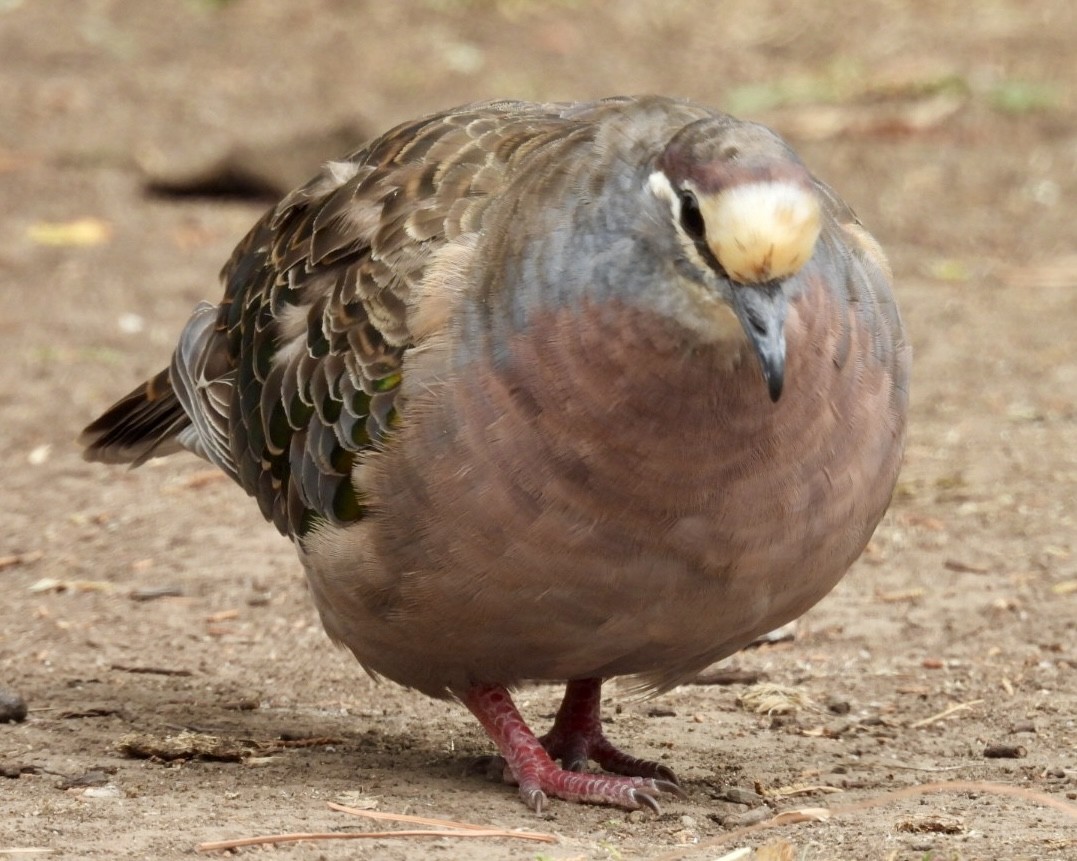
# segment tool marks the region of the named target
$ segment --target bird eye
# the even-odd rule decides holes
[[[681,224],[686,233],[693,239],[702,239],[705,234],[705,223],[695,194],[689,190],[681,190],[680,195],[680,214]]]

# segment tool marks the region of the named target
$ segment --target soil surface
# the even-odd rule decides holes
[[[775,859],[1077,859],[1077,242],[1074,231],[1077,190],[1077,21],[1068,0],[915,3],[910,0],[835,2],[437,2],[73,0],[55,3],[0,1],[0,286],[2,490],[0,688],[29,705],[25,721],[0,725],[0,848],[8,857],[189,858],[201,842],[288,832],[343,832],[411,827],[363,820],[328,808],[326,802],[552,834],[556,842],[407,837],[294,843],[267,850],[288,858],[716,859],[742,846]],[[607,688],[608,734],[637,755],[663,760],[678,772],[688,796],[655,815],[554,802],[540,818],[471,764],[491,746],[463,708],[371,680],[321,632],[294,554],[240,490],[191,457],[176,456],[131,472],[83,463],[72,439],[88,420],[165,362],[193,304],[218,297],[217,271],[268,201],[147,192],[148,183],[285,157],[347,122],[375,132],[425,111],[486,97],[574,99],[645,90],[687,96],[769,123],[787,135],[813,169],[843,193],[888,250],[916,356],[910,446],[895,502],[864,557],[832,595],[800,621],[795,638],[735,655],[720,671],[741,670],[741,684],[685,686],[650,702]],[[520,691],[524,714],[542,728],[559,701],[555,685]],[[782,811],[830,808],[830,819],[733,833]],[[759,681],[781,686],[783,714],[753,711]],[[336,151],[317,151],[298,168],[303,176]],[[954,781],[939,794],[903,794],[904,789]],[[294,182],[294,164],[267,168]]]

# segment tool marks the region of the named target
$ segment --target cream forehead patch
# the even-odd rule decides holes
[[[821,215],[819,201],[814,193],[799,183],[774,180],[735,185],[712,195],[699,195],[699,204],[706,226],[706,242],[731,279],[743,283],[758,283],[795,274],[810,259],[821,228]]]

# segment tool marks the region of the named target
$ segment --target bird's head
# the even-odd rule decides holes
[[[764,127],[723,118],[711,118],[687,125],[672,138],[656,162],[648,182],[649,190],[668,206],[674,232],[681,251],[681,284],[694,295],[693,312],[700,314],[699,323],[716,339],[747,340],[757,357],[772,400],[777,401],[783,389],[786,351],[784,327],[789,304],[789,283],[812,257],[823,221],[817,186],[805,167],[778,137]]]

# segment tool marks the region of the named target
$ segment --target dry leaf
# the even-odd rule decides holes
[[[44,555],[44,551],[36,550],[23,553],[0,556],[0,570],[10,567],[27,564],[40,560]]]
[[[829,819],[831,815],[831,811],[826,808],[804,808],[796,810],[786,811],[778,814],[768,821],[770,823],[774,825],[785,825],[816,821],[825,821]]]
[[[30,240],[40,245],[64,247],[90,247],[108,242],[112,234],[112,228],[107,222],[94,218],[87,217],[65,222],[37,222],[27,227],[27,235]]]
[[[367,795],[361,791],[356,790],[352,790],[341,793],[338,797],[336,803],[356,810],[376,810],[380,802],[378,798]]]
[[[811,700],[801,692],[780,685],[769,683],[765,683],[754,686],[739,696],[738,702],[744,709],[760,714],[793,714],[804,708],[816,708]]]
[[[751,857],[751,861],[794,861],[796,854],[795,847],[787,841],[779,839],[767,843],[759,847]]]
[[[48,460],[52,448],[51,444],[41,444],[32,449],[27,456],[27,462],[31,465],[37,466],[43,464]]]
[[[115,588],[114,584],[104,581],[72,580],[61,580],[54,578],[42,578],[29,586],[27,590],[33,594],[47,592],[109,592]]]
[[[237,609],[227,609],[212,613],[205,618],[206,623],[216,623],[224,621],[233,620],[239,618],[241,612]]]
[[[177,735],[169,736],[157,736],[145,733],[132,733],[120,739],[116,746],[122,753],[133,758],[171,761],[180,759],[191,760],[237,762],[252,755],[258,747],[254,743],[199,733],[184,731]]]
[[[912,818],[899,821],[896,825],[896,830],[911,833],[928,833],[957,834],[962,833],[965,829],[961,821],[953,817],[936,815]]]
[[[876,592],[876,598],[880,601],[886,603],[915,603],[925,596],[925,589],[917,587],[909,589],[890,592]]]

